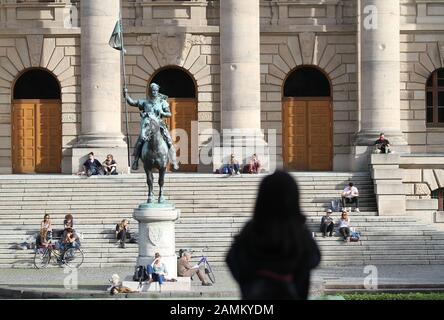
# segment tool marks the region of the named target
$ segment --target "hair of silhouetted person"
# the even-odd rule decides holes
[[[302,248],[305,244],[305,240],[304,233],[306,217],[301,212],[299,201],[299,190],[296,181],[287,172],[281,171],[276,172],[264,178],[260,185],[255,207],[253,218],[247,227],[241,232],[240,237],[248,243],[254,252],[251,252],[253,256],[257,257],[264,253],[268,256],[274,256],[280,258],[297,255],[304,250]]]

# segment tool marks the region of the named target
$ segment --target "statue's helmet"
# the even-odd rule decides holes
[[[151,83],[150,85],[150,89],[153,90],[154,89],[159,90],[160,88],[160,86],[159,85],[155,83]]]

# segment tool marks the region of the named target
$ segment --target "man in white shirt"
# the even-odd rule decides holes
[[[356,212],[360,212],[359,207],[359,193],[358,189],[354,186],[352,182],[350,182],[348,186],[344,188],[343,192],[342,193],[342,204],[343,208],[345,208],[347,204],[355,204],[356,208],[355,210]]]

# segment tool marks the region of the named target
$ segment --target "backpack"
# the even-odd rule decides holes
[[[339,200],[331,200],[331,210],[334,212],[339,212],[341,209],[341,200],[337,199]]]
[[[360,237],[360,233],[358,232],[353,232],[355,231],[351,232],[350,240],[351,242],[355,242],[359,241]]]
[[[228,166],[224,166],[222,169],[222,174],[229,174],[230,172],[230,170]]]
[[[133,281],[136,281],[141,282],[146,281],[149,277],[145,266],[137,266],[133,277]]]

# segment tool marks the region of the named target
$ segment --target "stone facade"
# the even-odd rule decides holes
[[[363,121],[367,116],[364,112],[367,103],[362,94],[362,87],[369,83],[360,83],[362,66],[362,51],[360,26],[363,22],[358,13],[368,5],[378,5],[387,0],[379,0],[269,1],[261,0],[260,5],[260,125],[262,130],[275,129],[277,134],[277,167],[282,166],[282,104],[283,86],[290,72],[301,65],[317,66],[331,81],[333,108],[333,167],[334,171],[367,170],[368,160],[360,161],[359,156],[367,151],[365,143],[358,142],[363,129]],[[126,73],[129,92],[136,98],[145,97],[150,79],[162,68],[181,67],[194,78],[197,89],[199,148],[204,148],[213,136],[208,129],[221,130],[221,100],[221,49],[225,44],[220,41],[219,1],[124,0],[122,6],[126,51]],[[77,171],[72,162],[72,149],[78,142],[81,132],[81,76],[81,58],[80,37],[81,25],[80,12],[81,0],[33,1],[0,0],[0,173],[11,173],[11,93],[15,80],[25,69],[33,67],[43,68],[53,73],[60,82],[62,94],[63,154],[62,172]],[[425,125],[425,84],[432,71],[444,67],[444,0],[399,0],[400,25],[399,62],[400,129],[411,153],[444,153],[444,128],[430,128]],[[131,150],[139,129],[139,114],[135,108],[129,108]],[[213,167],[199,165],[199,171],[208,171]],[[125,128],[122,100],[122,133]],[[422,190],[420,183],[412,188]]]

